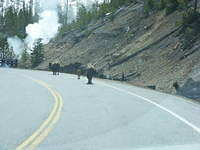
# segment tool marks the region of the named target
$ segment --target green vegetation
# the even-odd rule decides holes
[[[26,33],[25,29],[28,24],[33,23],[38,21],[38,16],[39,8],[33,5],[33,0],[28,3],[25,3],[25,0],[15,0],[12,5],[5,8],[0,8],[0,53],[6,53],[6,55],[11,55],[13,52],[12,48],[9,49],[7,41],[7,37],[17,36],[22,39],[26,38]],[[65,10],[61,9],[61,6],[58,6],[58,11],[59,21],[61,25],[59,30],[58,37],[62,36],[66,33],[75,30],[82,30],[86,28],[92,22],[94,22],[103,17],[107,17],[111,20],[114,20],[115,15],[112,14],[121,7],[128,6],[133,3],[136,3],[136,0],[104,0],[104,3],[94,3],[90,9],[86,8],[85,6],[81,5],[78,12],[77,17],[73,22],[69,23],[68,20],[68,9],[65,5]],[[144,0],[144,13],[147,17],[152,14],[161,10],[165,10],[167,16],[177,10],[183,11],[183,17],[178,20],[179,24],[183,26],[184,38],[189,41],[193,41],[196,37],[196,33],[200,31],[199,26],[200,26],[199,15],[197,8],[198,0],[192,1],[194,0]],[[34,47],[31,54],[28,53],[26,49],[23,51],[20,62],[21,66],[25,68],[32,67],[36,67],[43,61],[44,55],[43,46],[41,42],[43,39],[39,39],[34,42]],[[192,7],[187,4],[193,2],[194,4]]]
[[[179,10],[183,11],[182,19],[181,17],[180,20],[177,20],[177,24],[180,25],[182,25],[182,29],[181,32],[185,41],[184,44],[185,45],[184,47],[186,48],[192,44],[195,40],[198,35],[199,34],[196,34],[200,32],[200,16],[198,11],[197,13],[197,8],[198,0],[195,0],[194,2],[191,0],[144,0],[144,12],[146,16],[147,16],[157,11],[165,9],[166,13],[166,15],[168,15],[177,10]],[[190,6],[189,5],[190,2],[192,5],[192,1],[194,3],[192,7]]]
[[[144,0],[144,12],[147,16],[152,13],[156,11],[165,9],[166,11],[166,15],[168,15],[175,11],[175,10],[180,9],[184,9],[188,7],[188,3],[192,1],[190,0]]]
[[[32,68],[34,68],[38,66],[39,64],[43,62],[44,58],[44,53],[43,48],[42,39],[38,39],[34,42],[34,46],[31,54],[31,60]]]
[[[13,48],[11,47],[9,48],[7,40],[8,37],[18,36],[19,38],[23,40],[27,36],[26,33],[26,27],[27,25],[35,22],[39,19],[37,14],[38,10],[38,6],[34,6],[33,4],[33,0],[30,0],[29,3],[25,3],[25,0],[14,0],[16,1],[12,1],[11,5],[7,5],[6,7],[1,7],[0,10],[0,53],[2,58],[7,58],[5,59],[17,57],[14,55]],[[25,49],[21,57],[20,63],[20,67],[29,68],[27,67],[32,65],[30,65],[30,58],[29,54]],[[32,66],[34,66],[37,64],[38,60],[34,60],[34,56],[33,55],[33,60],[34,64]],[[0,2],[0,3],[4,3],[6,1],[2,0]],[[34,49],[34,54],[36,53]],[[42,58],[38,58],[39,60]]]
[[[200,37],[200,14],[191,9],[188,10],[183,13],[183,14],[182,18],[181,23],[183,26],[182,31],[184,40],[185,40],[184,48],[188,48],[192,46],[192,45],[196,40],[197,39]]]
[[[43,48],[42,39],[38,39],[34,42],[34,46],[32,51],[31,52],[30,54],[27,49],[24,49],[21,56],[19,63],[19,67],[22,68],[26,68],[26,69],[30,68],[34,68],[38,66],[38,65],[44,61],[44,52]]]
[[[63,33],[68,32],[75,29],[82,29],[86,28],[88,24],[92,21],[94,21],[100,18],[101,17],[105,17],[106,15],[106,14],[115,12],[118,9],[123,6],[126,6],[132,3],[136,2],[136,0],[114,0],[108,1],[110,0],[104,0],[104,3],[99,4],[97,3],[93,4],[91,9],[89,11],[84,5],[80,6],[77,16],[76,20],[69,24],[62,24],[62,25],[59,32],[60,35],[65,34]],[[66,16],[60,15],[60,20],[64,20],[65,19],[62,19],[67,17],[67,13]],[[60,12],[59,14],[61,14]]]
[[[1,35],[0,36],[0,59],[1,57],[4,58],[9,58],[10,59],[18,57],[15,55],[12,46],[10,49],[7,41],[7,38]]]
[[[16,0],[13,5],[10,5],[9,7],[1,9],[0,18],[0,25],[2,25],[3,29],[2,29],[7,35],[8,36],[12,37],[17,35],[19,38],[23,39],[26,37],[26,33],[25,28],[27,25],[36,21],[37,21],[38,17],[38,15],[37,14],[33,14],[33,0],[31,0],[29,4],[25,4],[25,1]]]
[[[114,0],[108,1],[110,0],[104,0],[104,3],[99,4],[97,3],[93,4],[92,8],[89,10],[88,10],[83,6],[80,7],[78,12],[76,20],[69,24],[63,24],[61,21],[62,25],[58,34],[61,35],[72,30],[78,29],[85,29],[89,23],[98,19],[102,17],[105,17],[109,12],[109,14],[114,12],[118,9],[123,6],[126,6],[136,2],[136,0]],[[144,12],[146,16],[147,16],[158,11],[163,10],[165,9],[166,13],[166,15],[168,15],[177,10],[183,10],[188,9],[188,3],[192,1],[193,0],[144,0]],[[195,4],[194,5],[193,10],[196,10],[197,6],[197,0],[195,0]],[[68,16],[62,15],[60,18],[60,20],[65,20],[62,18],[66,18]],[[111,19],[114,19],[113,16],[111,15]]]
[[[32,64],[31,66],[31,57],[27,50],[28,49],[24,49],[22,53],[21,58],[19,62],[19,67],[22,68],[27,68],[25,69],[31,68]]]

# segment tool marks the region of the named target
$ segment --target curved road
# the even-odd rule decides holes
[[[131,86],[121,83],[103,80],[94,80],[94,86],[86,85],[86,79],[77,80],[76,76],[64,74],[57,76],[53,76],[50,72],[17,70],[13,69],[0,69],[0,140],[0,149],[3,150],[64,150],[200,150],[200,104],[189,100],[149,90]]]

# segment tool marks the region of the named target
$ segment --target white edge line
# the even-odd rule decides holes
[[[190,122],[183,117],[176,113],[157,103],[149,99],[142,96],[136,94],[132,92],[127,91],[117,87],[109,85],[105,83],[102,83],[98,82],[98,83],[108,87],[114,89],[118,91],[123,92],[125,93],[133,96],[144,100],[145,101],[157,107],[170,114],[174,117],[182,122],[193,129],[194,130],[200,134],[200,128]]]

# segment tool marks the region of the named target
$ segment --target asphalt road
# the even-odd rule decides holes
[[[189,100],[149,90],[131,86],[117,82],[95,79],[93,85],[86,85],[86,79],[77,80],[76,76],[64,74],[57,76],[53,76],[50,72],[17,70],[13,69],[0,69],[0,150],[21,150],[25,149],[44,150],[200,150],[200,104]]]

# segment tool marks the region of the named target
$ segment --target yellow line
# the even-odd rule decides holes
[[[35,143],[34,140],[37,141],[38,141],[37,138],[38,140],[37,136],[42,135],[41,132],[43,131],[44,133],[49,132],[51,131],[49,130],[42,131],[49,126],[47,125],[52,126],[52,124],[54,124],[59,120],[54,118],[58,118],[56,116],[60,115],[59,111],[57,111],[59,104],[60,103],[61,103],[59,109],[59,110],[63,108],[61,107],[62,101],[62,97],[54,92],[47,84],[43,82],[38,80],[33,80],[44,87],[48,89],[49,92],[53,95],[55,103],[52,111],[47,119],[48,120],[45,120],[38,130],[35,132],[26,140],[20,145],[15,149],[18,150],[22,150],[24,149],[33,142],[34,143]],[[43,139],[41,140],[39,140],[41,141],[36,143],[41,143]]]
[[[36,148],[47,136],[53,128],[56,123],[59,119],[60,118],[63,105],[63,100],[61,96],[57,93],[58,97],[59,97],[60,105],[58,109],[57,113],[54,118],[50,124],[45,130],[42,134],[41,133],[39,137],[37,137],[37,138],[28,148],[28,150],[32,150]]]

